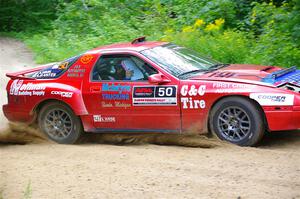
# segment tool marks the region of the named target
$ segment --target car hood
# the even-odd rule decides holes
[[[300,70],[297,70],[296,67],[285,69],[279,68],[281,67],[271,66],[252,65],[246,64],[231,64],[227,66],[216,70],[214,70],[206,73],[198,74],[188,79],[193,80],[204,80],[225,81],[247,83],[269,86],[274,87],[286,83],[293,83],[300,87]]]

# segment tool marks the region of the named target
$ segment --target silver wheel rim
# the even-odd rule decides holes
[[[251,123],[249,115],[241,108],[239,107],[231,106],[222,110],[220,114],[218,116],[218,122],[217,120],[218,129],[226,140],[236,142],[240,141],[247,137],[250,132],[251,127]]]
[[[63,139],[67,137],[71,134],[73,127],[73,123],[71,117],[68,113],[61,109],[54,109],[50,111],[49,111],[45,117],[44,124],[44,128],[47,134],[51,137],[55,139]]]

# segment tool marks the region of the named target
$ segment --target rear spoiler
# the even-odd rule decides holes
[[[27,79],[34,80],[35,78],[25,76],[26,74],[38,71],[46,67],[47,66],[39,66],[41,67],[36,67],[31,69],[25,70],[19,72],[11,73],[6,73],[6,76],[14,80],[15,79]]]

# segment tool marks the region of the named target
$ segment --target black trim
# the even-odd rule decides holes
[[[91,130],[88,132],[99,133],[132,133],[177,133],[175,134],[182,132],[178,129],[174,130],[168,129],[121,129],[103,128],[96,128]]]

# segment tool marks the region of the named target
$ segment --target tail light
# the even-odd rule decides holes
[[[9,92],[7,90],[7,103],[9,103]]]

